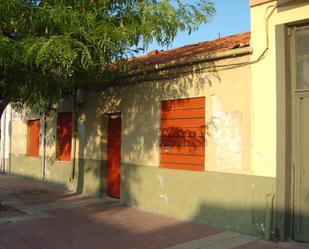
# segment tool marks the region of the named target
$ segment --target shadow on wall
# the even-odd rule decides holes
[[[123,160],[128,161],[147,161],[151,164],[158,165],[158,158],[142,158],[148,154],[158,150],[160,143],[160,105],[162,100],[172,100],[179,99],[179,103],[187,101],[183,99],[195,97],[205,96],[205,89],[213,86],[208,77],[205,80],[205,73],[193,73],[179,77],[165,79],[162,75],[162,80],[148,81],[138,84],[133,84],[129,86],[115,86],[115,91],[112,95],[107,91],[103,91],[99,98],[99,101],[96,113],[98,119],[105,113],[121,112],[122,118],[122,138]],[[166,129],[168,133],[181,136],[197,136],[185,128],[171,127]],[[210,136],[208,129],[211,124],[205,124],[206,130],[206,135]],[[212,72],[213,76],[217,78],[217,72]],[[213,68],[214,66],[211,62],[208,67]],[[191,66],[190,70],[193,70],[195,66]],[[182,142],[186,143],[186,137]],[[176,75],[181,73],[176,71]],[[204,141],[194,141],[197,143]]]
[[[131,162],[141,161],[145,164],[158,165],[159,161],[160,147],[160,105],[162,100],[177,99],[181,102],[186,98],[192,97],[205,96],[205,87],[212,87],[212,83],[209,78],[205,79],[205,73],[194,73],[182,75],[179,69],[175,69],[172,76],[165,80],[147,81],[137,84],[125,85],[121,83],[114,86],[115,90],[112,94],[107,90],[100,92],[90,92],[87,98],[86,108],[81,110],[80,114],[85,116],[84,121],[85,131],[83,136],[80,136],[79,151],[79,158],[85,158],[85,152],[88,157],[102,153],[96,158],[101,158],[101,162],[97,161],[90,167],[90,160],[86,159],[79,159],[78,166],[78,181],[77,188],[79,192],[82,192],[89,180],[84,177],[91,174],[94,181],[100,181],[101,187],[101,193],[105,191],[106,187],[107,155],[107,125],[108,119],[105,114],[121,112],[122,120],[122,161]],[[172,127],[165,130],[171,136],[177,134],[183,138],[176,140],[173,146],[177,147],[178,143],[190,143],[194,151],[194,146],[198,146],[205,143],[205,139],[201,139],[201,134],[198,135],[191,131],[185,128]],[[214,64],[211,61],[203,66],[210,68],[214,71],[206,75],[212,75],[215,79],[220,79],[214,69]],[[186,68],[186,70],[195,70],[197,66],[191,65]],[[209,128],[205,123],[206,131],[206,135],[210,137]],[[188,139],[189,136],[197,138],[195,139]],[[160,71],[155,74],[160,76]],[[174,76],[179,74],[179,78]],[[126,181],[123,177],[121,181]],[[139,179],[134,179],[134,181],[139,181]]]
[[[266,220],[266,209],[260,209],[254,206],[249,209],[238,209],[234,207],[228,206],[217,206],[211,203],[201,203],[195,214],[192,215],[191,220],[204,223],[210,226],[219,227],[225,229],[243,233],[261,236],[265,236],[264,235],[266,228],[266,223],[271,222]]]
[[[92,108],[89,113],[85,113],[82,109],[80,113],[83,117],[84,121],[79,120],[78,124],[79,128],[78,127],[79,132],[82,128],[82,134],[79,133],[79,143],[77,144],[78,158],[76,163],[77,185],[77,193],[83,193],[98,196],[105,195],[107,187],[106,185],[107,163],[106,152],[107,148],[107,144],[106,129],[107,121],[102,116],[98,116],[92,113]]]
[[[277,0],[277,7],[278,13],[284,12],[295,9],[295,5],[302,7],[307,5],[309,4],[305,1],[298,1],[282,0]]]
[[[56,149],[57,131],[57,112],[53,111],[52,111],[50,115],[47,117],[46,140],[46,148],[49,149],[49,150],[46,156],[46,162],[51,165],[52,165],[55,163],[56,159],[57,147]]]

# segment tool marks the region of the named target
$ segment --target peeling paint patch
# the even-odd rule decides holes
[[[168,196],[165,194],[160,194],[160,196],[159,197],[165,201],[167,204],[168,202]]]
[[[158,180],[162,189],[163,189],[164,185],[164,180],[162,176],[158,175],[156,175],[156,177]]]
[[[268,157],[267,154],[267,153],[262,152],[258,151],[256,154],[256,155],[259,159],[263,159]]]
[[[225,112],[222,107],[221,100],[215,95],[211,96],[213,107],[213,111],[212,116],[214,127],[214,137],[216,145],[216,164],[219,169],[233,169],[242,170],[242,137],[241,137],[243,121],[243,116],[241,112]]]
[[[156,175],[156,177],[160,184],[161,189],[163,190],[164,186],[164,180],[163,176],[159,175]],[[159,196],[160,199],[163,199],[167,204],[168,202],[168,197],[165,193],[161,193]]]

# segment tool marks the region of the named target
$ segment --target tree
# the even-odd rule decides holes
[[[202,0],[189,4],[179,0],[0,0],[0,116],[8,103],[12,103],[17,106],[29,106],[34,108],[47,109],[62,98],[71,95],[74,89],[85,86],[91,82],[104,82],[110,74],[109,65],[118,61],[124,61],[140,48],[144,49],[155,40],[161,45],[169,45],[179,31],[189,31],[196,30],[200,24],[207,22],[214,12],[213,2],[206,0]]]

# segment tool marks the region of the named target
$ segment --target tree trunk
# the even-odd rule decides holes
[[[2,98],[0,101],[0,122],[2,118],[2,115],[5,109],[9,103],[9,98]],[[0,209],[4,207],[1,204],[1,199],[0,201]],[[1,169],[0,173],[4,173],[4,168],[2,168],[2,171]],[[0,132],[2,128],[1,125],[1,121],[0,123]],[[3,138],[0,139],[1,144],[2,142],[2,140]],[[3,164],[3,161],[0,163]],[[1,133],[0,136],[1,137]],[[2,154],[2,151],[1,152]]]
[[[2,118],[2,115],[6,107],[6,106],[2,106],[2,105],[0,105],[0,118]],[[1,120],[1,119],[0,120]]]
[[[1,99],[0,102],[0,121],[2,116],[2,115],[5,109],[9,103],[9,101],[10,103],[9,98],[5,97]]]

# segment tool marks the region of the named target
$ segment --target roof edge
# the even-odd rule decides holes
[[[188,65],[192,65],[207,62],[221,60],[231,58],[252,54],[253,49],[249,46],[245,46],[247,47],[236,48],[231,50],[221,51],[214,53],[211,54],[197,55],[189,57],[184,57],[180,59],[176,60],[174,60],[164,63],[151,65],[147,65],[144,69],[150,72],[156,71],[167,70],[178,67],[183,67]],[[134,70],[130,76],[133,76],[142,72],[142,70],[138,69],[139,70]]]
[[[208,55],[202,55],[194,56],[187,58],[186,57],[180,60],[173,61],[163,64],[149,65],[141,69],[133,71],[125,76],[118,79],[116,84],[111,84],[108,86],[120,84],[123,86],[140,83],[143,82],[155,80],[163,80],[161,73],[159,78],[155,78],[149,77],[149,79],[144,78],[146,71],[148,76],[154,73],[161,72],[164,74],[174,69],[179,69],[184,68],[187,66],[191,66],[209,62],[213,61],[217,61],[231,58],[240,57],[248,55],[251,55],[253,51],[251,47],[247,46],[247,47],[238,48],[231,50],[218,52],[214,54]],[[214,68],[209,67],[210,70]],[[178,77],[176,74],[174,77]],[[244,63],[241,64],[244,65]]]
[[[277,1],[275,0],[250,0],[250,7],[254,7],[257,6],[271,2]]]

